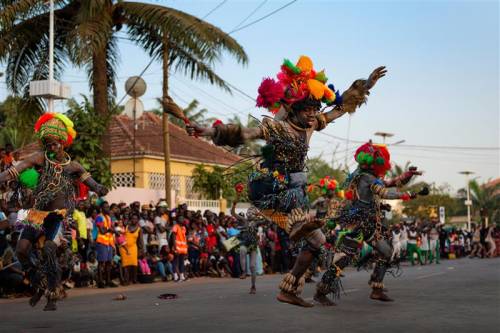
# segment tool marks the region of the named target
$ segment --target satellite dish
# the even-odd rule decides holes
[[[134,108],[135,110],[135,115],[136,119],[140,117],[143,114],[144,110],[144,106],[141,100],[137,98],[130,98],[125,105],[124,110],[124,114],[128,116],[129,118],[134,119]]]
[[[145,82],[141,77],[137,76],[133,76],[129,78],[128,78],[125,84],[125,90],[128,95],[134,98],[137,98],[141,96],[145,93],[147,86]]]

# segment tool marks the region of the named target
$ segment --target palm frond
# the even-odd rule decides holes
[[[182,72],[187,76],[188,76],[192,79],[206,79],[212,84],[216,85],[228,92],[232,92],[230,88],[223,79],[216,74],[208,64],[206,64],[201,60],[196,58],[187,51],[176,47],[177,46],[169,43],[170,55],[170,62],[174,69],[174,70]]]
[[[133,2],[124,2],[116,5],[122,7],[126,20],[126,24],[130,27],[139,27],[152,31],[156,31],[158,36],[163,36],[164,33],[168,33],[170,39],[181,46],[183,45],[194,47],[195,44],[205,48],[205,52],[212,52],[215,57],[217,52],[224,51],[229,53],[240,63],[244,64],[248,62],[248,58],[242,47],[229,35],[217,27],[198,18],[178,10],[158,5]]]

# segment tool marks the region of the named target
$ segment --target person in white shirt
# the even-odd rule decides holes
[[[393,229],[392,232],[392,242],[393,252],[391,258],[391,263],[396,258],[400,259],[401,253],[401,244],[402,232],[401,232],[399,224],[396,224]]]
[[[436,264],[439,264],[440,255],[439,238],[439,232],[436,224],[433,224],[429,232],[429,263],[432,263],[435,258]]]

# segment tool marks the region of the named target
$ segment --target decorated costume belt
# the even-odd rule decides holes
[[[47,216],[52,213],[65,217],[68,209],[61,209],[50,211],[43,211],[35,209],[30,209],[27,215],[24,219],[17,222],[18,227],[22,227],[28,225],[37,229],[42,229],[43,224]]]

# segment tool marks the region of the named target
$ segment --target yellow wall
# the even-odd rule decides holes
[[[164,173],[165,171],[163,159],[147,157],[136,158],[136,187],[141,188],[149,188],[149,173]],[[191,177],[194,169],[200,163],[189,161],[170,160],[171,176],[182,176]],[[128,173],[133,172],[133,159],[129,158],[124,159],[115,159],[111,161],[111,170],[112,174],[121,173]],[[181,182],[180,195],[184,197],[186,196],[186,191],[184,182]],[[212,166],[207,166],[208,170],[212,168]]]

